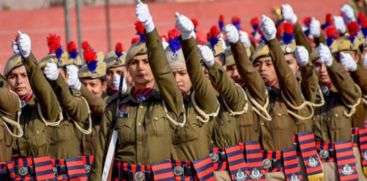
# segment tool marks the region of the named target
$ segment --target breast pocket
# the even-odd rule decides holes
[[[134,135],[135,131],[133,123],[129,118],[118,118],[117,121],[115,128],[118,132],[118,140],[119,144],[122,144],[131,143],[135,141],[134,139],[135,139]]]
[[[271,126],[274,130],[278,130],[291,129],[295,123],[294,119],[289,115],[286,108],[277,108],[279,109],[274,109],[274,113],[273,111],[272,116]]]
[[[346,110],[343,106],[339,106],[334,108],[328,113],[328,118],[331,131],[332,130],[348,129],[351,128],[351,118],[349,118],[344,115],[344,111]]]
[[[30,134],[28,136],[29,140],[29,144],[34,148],[41,148],[42,146],[46,146],[48,143],[49,137],[47,129],[47,126],[41,121],[34,120],[37,122],[37,123],[33,125],[32,131],[29,131]]]

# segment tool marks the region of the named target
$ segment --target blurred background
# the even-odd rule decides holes
[[[130,47],[132,38],[137,37],[134,24],[136,20],[135,15],[135,0],[0,0],[0,71],[2,71],[8,58],[12,55],[11,42],[15,37],[18,30],[31,35],[33,52],[39,60],[48,53],[46,37],[50,34],[56,34],[61,36],[64,50],[66,51],[66,43],[71,40],[81,43],[81,41],[87,40],[94,49],[105,53],[113,49],[116,42],[122,42],[125,52]],[[225,24],[230,23],[233,16],[238,16],[241,20],[241,26],[243,30],[251,32],[250,18],[259,17],[263,14],[274,16],[274,10],[283,3],[290,3],[297,14],[301,25],[305,17],[316,17],[323,23],[328,12],[334,15],[340,15],[340,9],[343,4],[350,0],[145,0],[149,5],[152,16],[158,30],[161,35],[167,35],[167,31],[175,26],[174,12],[179,12],[187,16],[198,20],[198,30],[206,34],[212,25],[217,25],[219,16],[223,15]]]

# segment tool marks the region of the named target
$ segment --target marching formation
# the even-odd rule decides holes
[[[14,55],[9,58],[0,79],[0,180],[147,180],[207,180],[230,181],[259,180],[315,181],[330,180],[367,180],[367,104],[367,18],[365,13],[358,11],[353,3],[345,4],[341,9],[341,16],[327,15],[325,25],[315,18],[306,18],[304,27],[300,25],[297,15],[289,4],[283,4],[278,12],[278,19],[273,20],[264,15],[251,20],[253,31],[250,35],[241,29],[239,18],[234,17],[231,24],[224,25],[224,17],[220,16],[218,25],[212,26],[206,38],[197,29],[197,21],[176,12],[176,27],[169,31],[167,36],[160,36],[147,5],[138,0],[136,7],[136,29],[139,37],[133,39],[128,51],[124,52],[122,44],[117,42],[115,49],[105,56],[96,50],[86,41],[82,43],[83,52],[79,54],[75,42],[69,42],[64,50],[59,36],[52,34],[46,38],[50,53],[38,61],[32,53],[32,41],[28,35],[19,31],[11,46]]]

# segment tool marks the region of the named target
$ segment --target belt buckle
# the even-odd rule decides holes
[[[297,175],[293,173],[291,176],[290,181],[301,181],[301,180]]]
[[[219,161],[219,155],[216,153],[210,153],[209,156],[212,162],[215,163]]]
[[[260,170],[259,170],[256,168],[255,168],[251,170],[250,178],[253,180],[257,180],[262,178],[263,176],[263,175]]]
[[[269,159],[264,159],[263,162],[263,166],[266,170],[267,169],[271,168],[272,164],[272,161]]]
[[[329,151],[327,150],[320,149],[319,154],[320,158],[325,159],[329,157]]]
[[[28,167],[18,167],[18,174],[23,177],[27,175],[28,175],[29,172]]]
[[[134,176],[134,180],[139,181],[144,181],[145,179],[145,174],[143,172],[139,171],[135,173]]]
[[[173,171],[174,171],[174,175],[177,176],[182,176],[184,173],[184,168],[181,166],[176,166]]]
[[[235,181],[245,181],[247,179],[247,175],[243,172],[245,171],[243,171],[239,169],[239,171],[238,169],[235,175]]]
[[[312,168],[318,166],[319,165],[319,161],[315,158],[311,156],[312,157],[309,157],[308,161],[307,166]]]
[[[91,169],[91,166],[87,164],[85,165],[84,166],[85,170],[87,174],[89,174]]]

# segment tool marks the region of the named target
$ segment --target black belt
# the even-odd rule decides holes
[[[283,159],[264,159],[263,164],[263,165],[265,169],[269,169],[271,170],[275,168],[282,168],[283,164]]]
[[[14,170],[15,170],[16,175],[18,175],[22,177],[24,177],[28,175],[33,176],[35,176],[35,171],[33,167],[28,167],[30,166],[24,167],[20,167],[16,166]]]
[[[225,162],[227,161],[227,157],[225,152],[219,152],[217,153],[210,153],[209,156],[211,160],[213,163],[218,162],[220,163]]]
[[[153,180],[153,172],[151,171],[147,171],[141,172],[143,171],[138,171],[134,173],[130,171],[122,171],[119,169],[117,169],[113,175],[113,177],[118,178],[120,178],[128,180],[138,180],[136,181],[143,180],[147,180],[145,181]]]
[[[321,159],[334,158],[336,157],[336,153],[335,150],[328,150],[318,149],[318,154]]]
[[[183,165],[181,166],[175,166],[173,170],[174,171],[174,175],[177,176],[179,176],[190,177],[195,175],[195,171],[192,166]]]
[[[57,175],[66,175],[67,173],[67,169],[66,165],[56,165],[58,166],[54,167],[54,172],[57,172]]]

